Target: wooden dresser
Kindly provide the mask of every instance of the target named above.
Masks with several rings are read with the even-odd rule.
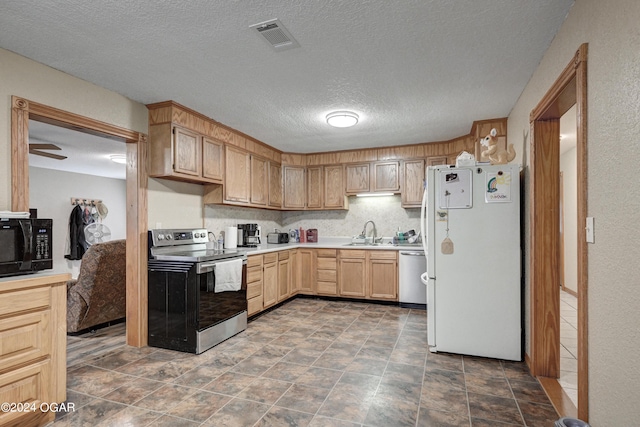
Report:
[[[42,426],[52,421],[56,415],[53,411],[43,412],[42,408],[46,409],[66,400],[66,281],[70,279],[70,274],[41,274],[0,279],[0,402],[3,406],[0,416],[0,426]],[[22,409],[22,412],[7,411],[7,409]]]

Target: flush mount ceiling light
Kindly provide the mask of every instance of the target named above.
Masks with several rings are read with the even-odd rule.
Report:
[[[120,154],[114,154],[109,156],[110,160],[116,163],[122,164],[126,164],[126,155]]]
[[[326,116],[326,120],[328,124],[334,127],[344,128],[353,126],[357,124],[359,117],[356,113],[348,111],[337,111],[330,113]]]

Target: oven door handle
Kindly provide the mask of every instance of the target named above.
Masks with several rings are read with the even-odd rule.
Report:
[[[221,262],[227,261],[232,259],[234,258],[230,258],[230,259],[223,260],[219,260],[207,262],[198,263],[197,266],[197,274],[202,274],[207,273],[213,271],[215,265]],[[243,266],[247,264],[247,258],[243,259]]]

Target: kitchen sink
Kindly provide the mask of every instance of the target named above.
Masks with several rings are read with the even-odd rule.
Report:
[[[359,247],[374,246],[378,246],[382,244],[380,243],[353,243],[353,242],[351,243],[343,244],[343,246],[352,246]]]

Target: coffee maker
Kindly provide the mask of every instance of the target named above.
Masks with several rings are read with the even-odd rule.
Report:
[[[259,226],[256,224],[237,224],[238,232],[238,246],[243,247],[257,247],[260,243]]]

